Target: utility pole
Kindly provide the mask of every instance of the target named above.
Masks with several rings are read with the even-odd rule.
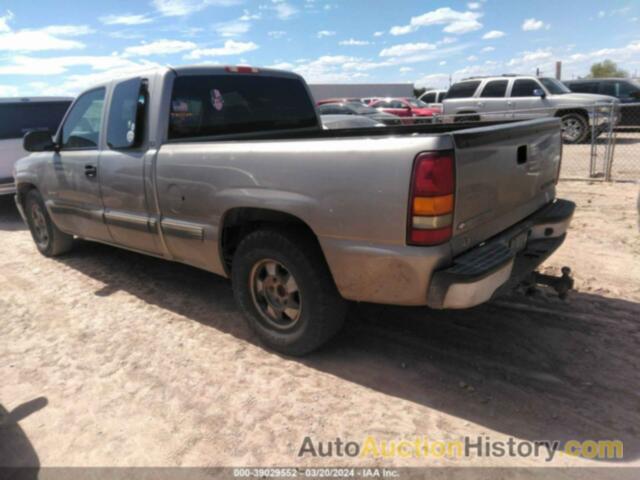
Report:
[[[555,67],[556,66],[555,72],[555,76],[557,80],[561,80],[562,66],[562,62],[560,61],[556,61]]]

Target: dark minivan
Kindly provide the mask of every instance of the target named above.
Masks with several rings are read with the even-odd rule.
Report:
[[[565,85],[573,92],[580,93],[600,94],[615,97],[621,102],[621,118],[617,126],[640,126],[640,82],[634,80],[623,78],[594,78],[592,79],[584,79],[564,81]]]

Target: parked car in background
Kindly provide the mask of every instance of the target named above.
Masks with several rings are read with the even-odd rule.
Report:
[[[352,97],[350,98],[333,98],[323,99],[319,101],[316,102],[316,105],[320,106],[321,105],[329,103],[361,103],[361,98]]]
[[[429,108],[440,109],[438,110],[442,111],[442,102],[446,96],[447,90],[429,90],[420,96],[419,100],[425,102]]]
[[[26,149],[34,153],[16,162],[16,204],[40,253],[48,257],[71,251],[76,236],[191,265],[230,278],[235,298],[250,327],[267,346],[288,355],[302,355],[319,347],[340,330],[347,312],[347,300],[449,309],[467,308],[483,303],[528,275],[563,243],[575,204],[555,198],[561,158],[560,121],[551,118],[468,129],[466,125],[425,125],[354,130],[324,130],[304,79],[295,73],[248,67],[185,66],[159,69],[95,85],[75,99],[57,131],[32,131],[23,138]]]
[[[441,112],[436,109],[430,108],[423,102],[417,99],[403,98],[386,98],[373,101],[369,106],[383,112],[389,113],[408,120],[402,123],[418,124],[423,123],[432,123],[434,116]]]
[[[365,97],[360,99],[361,103],[366,104],[364,105],[369,105],[374,101],[378,100],[381,97]]]
[[[361,104],[363,103],[329,103],[318,106],[318,110],[321,115],[344,115],[365,116],[370,118],[379,123],[387,125],[400,125],[401,121],[398,117],[392,114],[380,111],[374,108]]]
[[[521,120],[550,116],[560,118],[562,126],[562,138],[565,143],[581,143],[589,138],[592,126],[599,133],[608,127],[612,103],[619,103],[616,99],[609,96],[573,93],[562,83],[554,78],[512,75],[490,77],[475,77],[458,82],[451,86],[443,103],[444,122],[489,121],[510,119]],[[598,108],[598,114],[594,113]]]
[[[383,127],[386,125],[370,117],[347,114],[329,114],[323,115],[322,113],[320,117],[324,129],[339,129],[360,128]]]
[[[13,168],[16,161],[27,154],[23,147],[22,140],[25,133],[35,130],[56,130],[67,109],[72,102],[72,98],[60,97],[28,97],[24,98],[0,98],[0,195],[10,194],[15,192],[13,176]]]
[[[640,82],[631,79],[617,78],[595,78],[591,79],[582,79],[565,81],[564,83],[572,92],[579,93],[598,94],[611,96],[617,98],[620,102],[620,119],[617,126],[640,126]],[[636,104],[634,105],[626,105],[624,104]]]

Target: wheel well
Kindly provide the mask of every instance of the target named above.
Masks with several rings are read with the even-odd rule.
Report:
[[[556,117],[561,117],[568,114],[573,113],[577,114],[583,117],[588,124],[588,114],[586,110],[578,108],[574,108],[576,109],[568,109],[558,110],[555,114]]]
[[[37,189],[35,185],[28,183],[20,183],[17,187],[16,192],[17,198],[20,204],[24,206],[24,200],[28,192],[32,190],[36,190]]]
[[[223,218],[221,230],[221,250],[223,263],[228,274],[230,273],[233,256],[238,245],[244,237],[256,230],[267,227],[294,230],[299,233],[303,233],[313,239],[319,247],[316,235],[308,225],[299,218],[291,214],[275,210],[256,208],[235,208],[227,212]]]

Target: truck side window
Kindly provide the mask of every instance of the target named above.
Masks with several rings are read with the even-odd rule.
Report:
[[[481,94],[481,97],[488,98],[501,98],[505,96],[508,83],[508,80],[494,80],[496,81],[491,81],[486,84]]]
[[[520,79],[515,81],[512,88],[511,97],[530,97],[534,96],[534,90],[543,88],[536,81],[529,79]]]
[[[426,103],[435,103],[435,98],[436,94],[433,92],[429,93],[428,93],[422,97],[422,100]]]
[[[213,75],[182,75],[175,78],[172,93],[168,136],[169,140],[283,130],[307,128],[320,128],[315,108],[301,80],[264,74],[253,75],[232,73]]]
[[[0,104],[0,119],[4,119],[0,123],[0,140],[13,139],[17,139],[21,138],[30,131],[39,130],[48,130],[53,133],[57,131],[59,124],[70,105],[69,101],[40,101],[36,102],[6,103]]]
[[[62,128],[62,149],[94,149],[98,147],[99,136],[102,122],[102,117],[104,105],[105,89],[101,88],[87,92],[79,97],[71,109]]]
[[[464,98],[472,97],[477,89],[481,82],[479,81],[468,81],[466,82],[462,82],[452,85],[449,89],[446,95],[445,99]]]
[[[135,78],[121,82],[115,86],[110,103],[109,117],[107,127],[107,143],[110,148],[115,149],[129,148],[141,145],[144,135],[145,108],[147,101],[145,82],[139,78]]]

